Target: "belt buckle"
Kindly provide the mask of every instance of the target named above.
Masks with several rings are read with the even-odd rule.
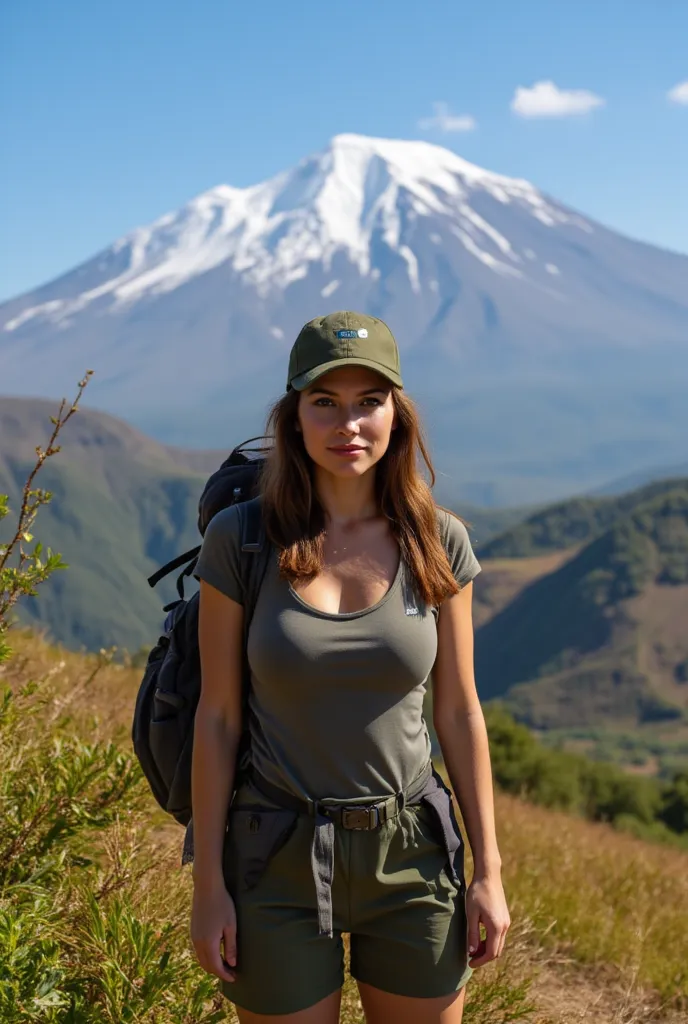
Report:
[[[375,806],[359,806],[357,807],[347,807],[342,809],[342,825],[345,829],[352,830],[371,830],[377,828],[380,823],[379,809]]]

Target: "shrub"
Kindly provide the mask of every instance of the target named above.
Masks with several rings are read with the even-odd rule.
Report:
[[[672,782],[664,788],[662,795],[662,804],[659,816],[668,828],[678,833],[688,833],[688,769],[683,769],[675,774]]]

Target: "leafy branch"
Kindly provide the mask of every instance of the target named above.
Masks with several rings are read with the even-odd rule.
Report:
[[[50,417],[53,428],[47,447],[36,446],[36,461],[24,483],[16,526],[9,542],[0,544],[0,663],[9,659],[11,649],[4,639],[10,624],[9,612],[21,597],[37,595],[36,587],[47,579],[53,571],[67,567],[59,555],[48,548],[44,555],[43,546],[39,541],[31,550],[24,546],[34,541],[32,530],[40,507],[49,503],[53,496],[51,492],[33,486],[36,476],[47,459],[58,453],[62,448],[56,442],[65,425],[78,410],[78,404],[94,372],[89,369],[82,380],[78,382],[78,391],[74,400],[68,405],[66,399],[62,400],[57,416]],[[0,494],[0,522],[10,514],[9,495]],[[16,561],[14,565],[10,565],[10,560]]]

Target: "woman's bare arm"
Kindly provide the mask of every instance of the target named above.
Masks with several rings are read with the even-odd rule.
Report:
[[[487,903],[481,895],[480,918],[488,929],[486,949],[471,965],[478,966],[500,954],[510,922],[501,884],[501,862],[496,835],[492,774],[486,725],[476,688],[474,672],[474,644],[471,602],[473,585],[471,581],[442,605],[438,625],[438,654],[433,670],[433,721],[451,784],[460,806],[472,852],[474,865],[473,883],[484,887]],[[479,933],[477,917],[468,906],[472,943],[478,946]]]
[[[432,672],[433,684],[433,721],[451,783],[460,805],[472,850],[476,872],[483,874],[501,868],[495,829],[492,776],[486,727],[475,683],[473,658],[474,646],[471,602],[473,587],[472,582],[442,604],[438,626],[438,655]]]
[[[235,765],[242,724],[243,607],[206,582],[200,581],[199,640],[201,667],[201,692],[195,718],[192,769],[192,798],[194,829],[194,913],[192,917],[192,936],[201,965],[213,974],[233,980],[222,963],[219,947],[224,935],[225,960],[232,965],[235,953],[234,910],[224,885],[222,856],[228,807],[234,783]]]

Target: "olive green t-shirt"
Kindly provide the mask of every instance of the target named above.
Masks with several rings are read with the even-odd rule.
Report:
[[[320,611],[306,602],[279,573],[277,551],[272,551],[248,634],[248,659],[251,672],[250,706],[251,752],[253,766],[271,782],[302,797],[347,799],[365,797],[384,797],[406,788],[418,775],[430,757],[430,741],[422,710],[426,684],[437,654],[437,611],[415,595],[410,572],[402,557],[394,581],[383,598],[365,610],[338,614]],[[240,568],[240,527],[236,506],[217,513],[206,531],[195,575],[237,602],[242,603]],[[446,532],[447,554],[456,580],[463,585],[481,572],[464,523],[442,510],[437,511]]]

